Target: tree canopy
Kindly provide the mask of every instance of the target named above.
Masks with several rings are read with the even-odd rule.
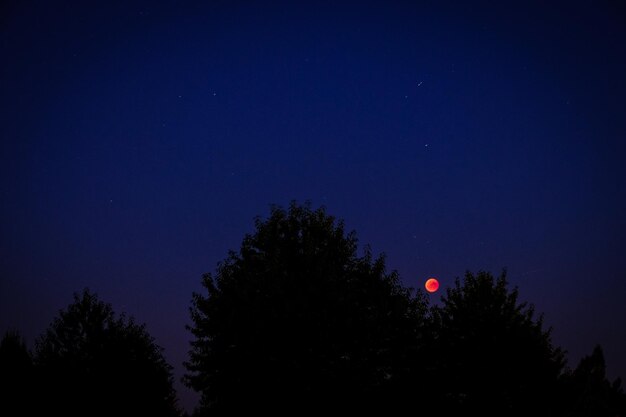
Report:
[[[568,372],[564,377],[566,386],[566,411],[570,417],[584,417],[588,416],[601,417],[626,416],[626,399],[619,378],[611,382],[607,378],[604,354],[601,346],[597,345],[591,354],[582,358],[577,366],[572,372]]]
[[[509,289],[505,271],[495,279],[490,273],[482,271],[477,274],[467,272],[463,280],[457,279],[453,287],[448,288],[441,305],[433,308],[434,330],[437,334],[432,356],[436,361],[437,390],[448,413],[461,412],[496,413],[502,415],[554,415],[560,376],[564,366],[564,353],[552,344],[549,329],[544,329],[542,316],[535,317],[533,306],[520,301],[517,288]]]
[[[596,351],[573,372],[566,371],[565,352],[551,342],[551,333],[532,305],[520,300],[518,289],[509,287],[505,271],[495,279],[489,272],[467,273],[463,279],[457,279],[438,304],[430,307],[424,294],[402,286],[397,272],[386,272],[384,256],[374,258],[368,247],[359,257],[355,232],[346,233],[343,224],[323,210],[293,203],[286,209],[273,206],[268,219],[256,218],[254,233],[245,236],[238,252],[231,251],[215,272],[203,275],[203,293],[194,293],[190,310],[192,339],[184,382],[202,395],[198,415],[224,415],[253,410],[298,413],[316,411],[357,413],[379,411],[392,416],[411,409],[424,415],[595,416],[600,415],[624,415],[625,397],[618,381],[611,384],[605,378],[603,357]]]
[[[274,206],[268,219],[256,218],[256,232],[245,236],[239,252],[232,252],[218,266],[216,275],[206,274],[203,279],[205,294],[194,293],[191,310],[193,339],[186,375],[187,384],[202,393],[202,409],[219,414],[240,411],[251,405],[257,410],[297,412],[314,408],[321,410],[363,408],[381,406],[409,372],[419,333],[425,322],[426,303],[421,293],[413,295],[400,284],[397,272],[386,273],[383,256],[374,258],[368,248],[362,256],[357,255],[357,239],[354,233],[346,233],[342,222],[329,215],[322,209],[312,210],[309,206],[292,203],[287,210]]]
[[[111,306],[99,300],[96,295],[85,289],[81,294],[75,294],[73,303],[60,313],[36,344],[35,361],[38,376],[40,400],[45,411],[57,415],[136,415],[169,416],[178,415],[171,368],[163,357],[162,350],[148,333],[143,325],[136,324],[133,319],[115,315]]]
[[[425,293],[403,286],[396,271],[387,272],[383,255],[375,257],[367,245],[360,255],[355,232],[346,232],[343,222],[327,214],[325,210],[292,203],[287,209],[272,207],[269,217],[256,219],[254,233],[245,235],[238,251],[230,251],[214,272],[203,275],[203,293],[193,293],[190,310],[192,341],[183,382],[201,394],[201,403],[194,415],[284,414],[366,414],[403,415],[408,411],[420,415],[475,415],[586,417],[626,417],[626,398],[620,380],[608,381],[603,351],[599,345],[572,370],[566,367],[565,352],[551,342],[551,330],[531,305],[521,300],[517,287],[510,288],[505,271],[495,278],[490,272],[467,273],[446,290],[440,301],[431,306]],[[37,342],[32,355],[18,331],[8,331],[0,342],[0,415],[66,415],[179,416],[171,368],[146,327],[123,315],[116,315],[111,305],[100,301],[95,293],[84,290],[57,316]]]

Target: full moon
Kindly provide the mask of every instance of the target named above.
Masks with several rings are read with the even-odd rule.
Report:
[[[433,293],[437,291],[439,287],[439,283],[437,279],[433,278],[431,278],[426,281],[425,286],[426,290],[430,293]]]

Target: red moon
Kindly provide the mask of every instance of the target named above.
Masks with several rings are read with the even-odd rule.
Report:
[[[431,278],[426,281],[425,286],[426,290],[430,293],[433,293],[437,291],[439,287],[439,283],[437,279],[433,278]]]

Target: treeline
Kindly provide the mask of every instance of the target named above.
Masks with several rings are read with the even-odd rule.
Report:
[[[79,294],[75,294],[73,303],[59,313],[46,331],[36,342],[34,351],[29,353],[23,340],[17,332],[7,332],[0,343],[0,363],[3,397],[1,415],[12,416],[36,416],[40,415],[69,416],[181,416],[173,386],[172,368],[163,357],[162,350],[148,333],[143,325],[137,325],[131,317],[116,316],[110,305],[99,300],[95,294],[86,290]]]
[[[626,399],[620,380],[608,381],[603,354],[599,345],[572,370],[567,365],[564,351],[552,343],[550,332],[532,306],[519,299],[517,288],[509,288],[505,272],[496,278],[487,272],[468,273],[448,288],[439,305],[431,305],[423,291],[403,287],[396,272],[386,272],[384,257],[374,257],[368,249],[359,257],[355,232],[345,233],[344,224],[321,210],[293,203],[287,209],[273,207],[268,219],[256,218],[254,234],[245,235],[239,252],[230,252],[214,273],[203,276],[203,293],[193,294],[190,311],[192,339],[184,382],[202,395],[194,415],[281,414],[344,413],[436,415],[571,416],[626,416]],[[30,352],[17,332],[8,332],[0,342],[1,415],[112,415],[181,416],[173,387],[172,369],[146,328],[121,315],[86,289],[55,319]]]

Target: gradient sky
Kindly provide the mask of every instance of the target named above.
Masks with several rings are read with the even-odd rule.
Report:
[[[553,328],[553,341],[567,350],[570,367],[598,343],[604,347],[609,377],[626,376],[626,110],[626,15],[618,2],[438,2],[274,2],[128,1],[98,6],[82,1],[10,1],[0,8],[0,331],[17,327],[31,345],[59,311],[72,301],[72,293],[88,286],[119,312],[127,312],[146,325],[180,378],[191,335],[185,330],[192,291],[199,291],[202,273],[211,271],[253,228],[253,217],[268,215],[270,205],[308,200],[340,218],[376,253],[386,252],[389,269],[398,269],[405,286],[422,287],[427,277],[438,276],[443,289],[468,270],[508,271],[510,280]],[[197,397],[176,381],[182,404],[190,410]],[[430,296],[436,303],[442,292]]]

